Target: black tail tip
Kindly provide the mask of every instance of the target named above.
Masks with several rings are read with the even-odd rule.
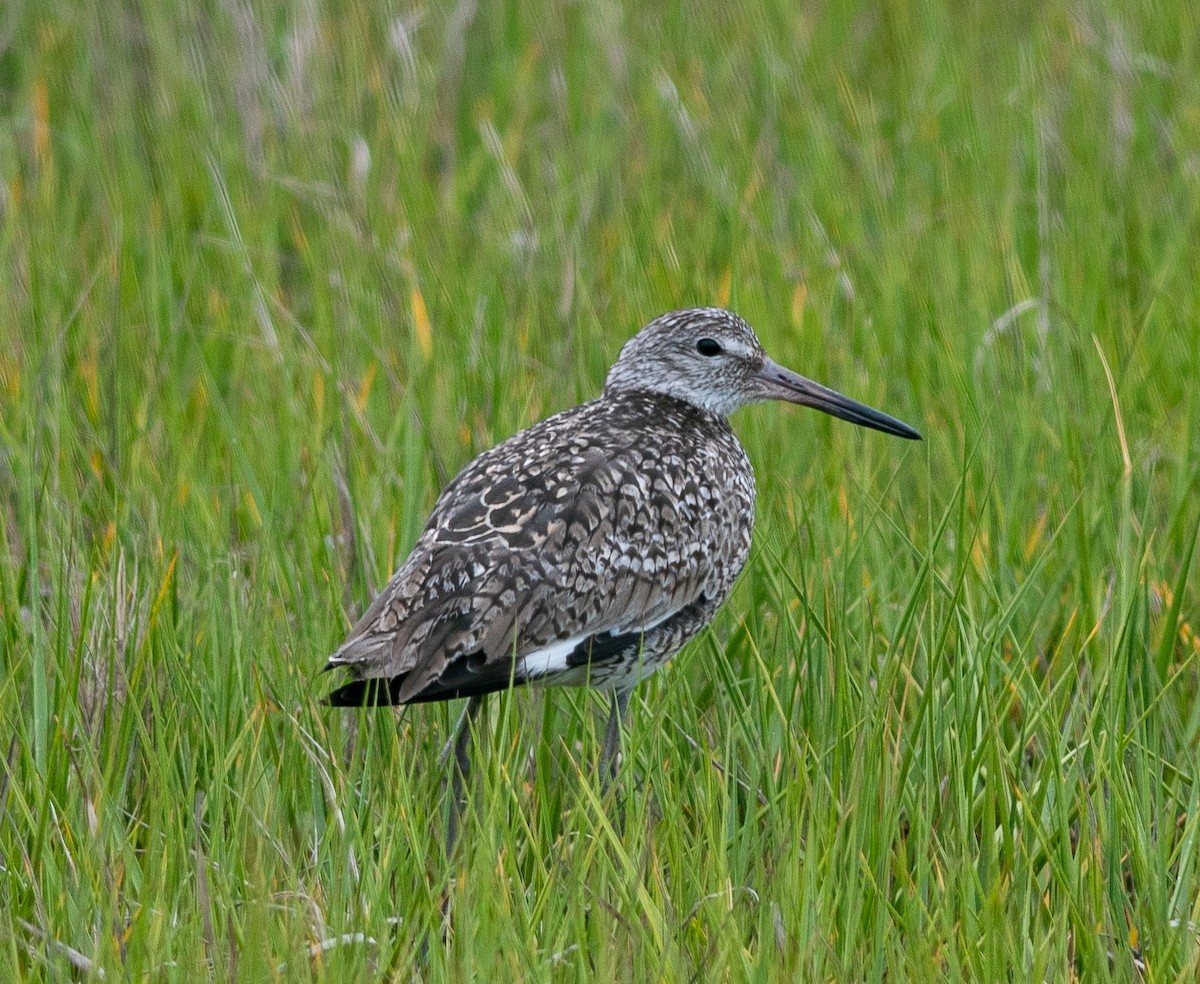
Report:
[[[339,707],[380,706],[392,706],[398,703],[396,699],[402,678],[388,679],[375,678],[363,680],[354,680],[330,692],[321,702],[324,706]]]

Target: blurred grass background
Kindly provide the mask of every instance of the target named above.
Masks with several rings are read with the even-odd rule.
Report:
[[[1191,4],[970,3],[554,4],[439,4],[17,0],[0,17],[0,979],[177,980],[1195,980],[1200,967],[1196,541],[1200,427],[1200,30]],[[568,692],[505,696],[486,720],[475,809],[456,863],[440,847],[443,775],[434,762],[457,707],[343,715],[320,707],[316,670],[413,541],[440,487],[469,457],[543,415],[594,395],[624,339],[665,309],[717,302],[754,323],[774,358],[917,425],[926,441],[914,447],[791,407],[754,407],[734,421],[759,471],[758,539],[750,567],[715,627],[637,693],[618,802],[598,788],[593,698]]]

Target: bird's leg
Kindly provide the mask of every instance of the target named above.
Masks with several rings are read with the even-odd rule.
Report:
[[[457,839],[464,800],[466,782],[471,770],[470,749],[474,721],[484,706],[484,696],[472,696],[468,701],[443,752],[443,759],[453,746],[453,758],[450,801],[446,832],[446,857],[451,856]]]
[[[606,786],[615,780],[621,748],[621,734],[623,721],[626,715],[632,690],[627,688],[613,690],[611,694],[611,709],[606,728],[602,754],[603,775]]]

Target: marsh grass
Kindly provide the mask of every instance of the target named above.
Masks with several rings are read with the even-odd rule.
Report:
[[[768,5],[645,10],[614,5],[80,4],[29,1],[3,14],[0,49],[0,979],[173,980],[1194,980],[1200,966],[1196,540],[1200,267],[1200,35],[1189,5]],[[586,693],[512,694],[493,702],[478,735],[478,780],[458,857],[444,856],[441,749],[457,707],[345,715],[318,706],[322,660],[411,545],[440,486],[472,455],[539,417],[594,394],[624,338],[658,312],[693,303],[727,303],[751,320],[776,359],[918,425],[926,440],[915,447],[789,407],[753,407],[734,422],[759,470],[758,536],[750,567],[712,629],[636,694],[621,779],[607,794],[596,776],[600,704]]]

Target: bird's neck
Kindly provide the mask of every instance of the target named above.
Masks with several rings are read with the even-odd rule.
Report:
[[[706,429],[729,431],[730,427],[726,416],[681,396],[651,388],[619,387],[607,386],[601,399],[617,407],[625,408],[654,421],[679,424],[692,423]]]

